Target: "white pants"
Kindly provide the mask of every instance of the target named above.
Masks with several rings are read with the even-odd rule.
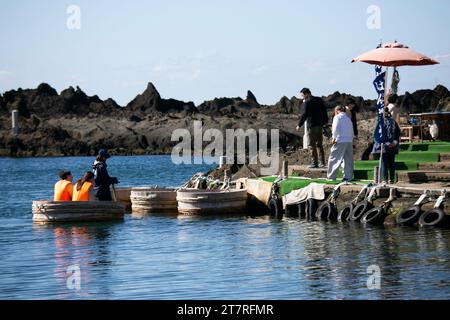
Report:
[[[353,180],[353,168],[354,164],[353,153],[353,143],[338,143],[332,146],[329,158],[328,164],[328,168],[327,177],[332,180],[336,180],[339,170],[341,166],[342,162],[344,162],[344,179]]]

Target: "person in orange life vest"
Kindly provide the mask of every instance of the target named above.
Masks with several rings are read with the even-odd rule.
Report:
[[[65,170],[59,172],[60,180],[55,184],[54,189],[54,201],[72,201],[73,187],[72,185],[73,177],[70,171],[63,171]]]
[[[94,174],[91,172],[85,172],[84,176],[75,183],[73,190],[73,196],[72,201],[95,201],[94,182]]]

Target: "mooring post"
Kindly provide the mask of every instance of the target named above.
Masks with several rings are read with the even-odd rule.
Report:
[[[287,179],[289,175],[288,170],[288,161],[283,161],[282,174],[281,174],[283,178]]]
[[[396,197],[396,190],[397,192],[396,188],[390,188],[389,199],[395,199]]]
[[[305,121],[304,126],[303,144],[303,148],[304,150],[308,149],[309,143],[308,127],[308,121]]]
[[[219,168],[221,168],[225,165],[227,157],[225,156],[220,156],[219,161]]]
[[[18,110],[12,110],[12,115],[11,113],[12,121],[12,133],[13,135],[17,135],[19,132],[19,115]]]
[[[380,183],[379,178],[379,166],[375,166],[374,169],[374,183]]]

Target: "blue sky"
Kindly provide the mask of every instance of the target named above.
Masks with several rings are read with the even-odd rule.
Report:
[[[376,46],[382,38],[383,42],[396,40],[439,60],[442,65],[426,67],[407,67],[400,69],[400,92],[433,87],[440,83],[450,88],[450,0],[419,0],[345,0],[341,1],[323,0],[272,1],[240,0],[141,1],[27,0],[0,0],[0,92],[20,87],[33,88],[42,82],[47,82],[59,91],[71,85],[78,85],[89,95],[97,94],[103,99],[111,97],[123,106],[145,89],[147,82],[153,82],[163,97],[191,101],[197,104],[215,97],[244,96],[249,88],[262,104],[273,104],[283,96],[293,97],[303,87],[308,85],[316,95],[326,95],[336,91],[346,92],[370,98],[376,97],[371,83],[374,75],[373,67],[365,64],[350,64],[352,58]],[[66,12],[68,5],[78,5],[81,11],[81,29],[69,30],[65,24],[70,15]],[[377,5],[381,10],[381,29],[369,30],[366,25],[369,15],[366,11],[369,5]]]

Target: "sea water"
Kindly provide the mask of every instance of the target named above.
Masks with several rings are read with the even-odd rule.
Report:
[[[365,227],[359,224],[315,222],[311,223],[294,219],[273,220],[259,212],[248,212],[247,216],[229,217],[182,217],[158,215],[134,218],[128,214],[123,222],[105,223],[75,223],[43,226],[32,223],[31,200],[51,199],[59,169],[71,170],[76,179],[85,171],[90,170],[93,159],[86,157],[69,157],[64,158],[34,158],[20,159],[0,158],[0,299],[414,299],[450,299],[450,230],[439,229]],[[113,157],[107,162],[110,175],[119,177],[120,186],[180,186],[193,174],[206,171],[212,167],[204,165],[173,165],[169,156],[142,156],[138,157]]]

